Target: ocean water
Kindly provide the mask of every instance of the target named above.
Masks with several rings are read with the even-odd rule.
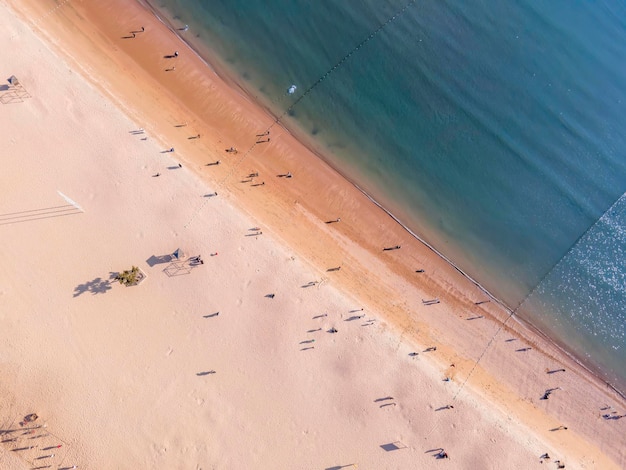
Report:
[[[178,33],[200,51],[211,50],[225,72],[279,118],[282,123],[406,224],[525,319],[534,324],[620,389],[626,391],[626,144],[626,7],[619,1],[522,1],[518,2],[445,0],[422,2],[391,0],[165,0],[149,2],[176,28],[189,24],[189,30]],[[291,83],[299,87],[293,95],[286,93]]]

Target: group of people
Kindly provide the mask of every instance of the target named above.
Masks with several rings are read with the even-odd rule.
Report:
[[[201,255],[196,255],[198,256],[192,257],[188,260],[193,264],[204,264],[204,262],[201,258]]]

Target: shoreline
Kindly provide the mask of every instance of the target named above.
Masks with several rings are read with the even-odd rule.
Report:
[[[451,260],[428,242],[412,231],[409,227],[404,224],[389,211],[355,183],[346,177],[347,181],[351,183],[377,206],[386,213],[417,240],[428,248],[437,256],[456,270],[465,278],[477,287],[493,301],[509,314],[502,323],[502,327],[505,327],[509,320],[513,319],[528,329],[532,330],[535,335],[539,336],[545,341],[557,348],[560,352],[578,365],[586,370],[588,374],[604,384],[623,399],[626,400],[626,392],[619,389],[615,385],[608,381],[597,365],[589,364],[575,354],[569,351],[567,347],[545,333],[531,322],[517,316],[516,311],[524,304],[525,298],[515,310],[508,306],[505,302],[498,298],[493,294],[478,281],[464,271]],[[528,297],[535,291],[529,292]]]
[[[346,203],[335,198],[319,207],[312,203],[306,206],[307,199],[317,187],[313,187],[311,183],[298,178],[305,174],[304,169],[309,167],[311,159],[298,163],[294,157],[290,155],[291,148],[286,150],[282,147],[288,139],[296,139],[289,131],[282,128],[272,153],[277,155],[278,163],[261,159],[266,153],[265,149],[259,149],[260,156],[246,154],[255,152],[249,151],[234,163],[226,163],[223,167],[230,166],[226,173],[220,168],[221,172],[212,177],[202,176],[202,168],[208,152],[212,158],[223,158],[223,148],[229,144],[240,131],[243,120],[236,115],[232,120],[235,131],[230,133],[212,125],[192,122],[192,126],[203,126],[202,149],[192,148],[193,143],[185,142],[181,136],[175,144],[178,149],[180,144],[183,149],[181,154],[186,167],[192,167],[194,173],[203,179],[220,186],[220,194],[225,191],[224,195],[235,205],[265,222],[270,229],[270,233],[288,246],[298,246],[295,240],[302,240],[302,231],[311,228],[318,232],[321,241],[307,240],[308,245],[297,251],[304,250],[304,258],[312,265],[317,267],[319,275],[328,277],[328,274],[323,274],[322,266],[335,266],[340,259],[342,268],[341,276],[331,282],[363,301],[363,306],[372,305],[377,312],[386,312],[384,318],[390,323],[390,328],[402,337],[407,330],[412,343],[426,345],[424,341],[430,341],[438,337],[445,343],[438,330],[445,331],[451,317],[447,316],[447,320],[430,319],[427,313],[418,312],[419,322],[407,317],[407,312],[418,309],[420,293],[433,292],[443,299],[443,303],[449,303],[451,311],[457,308],[466,312],[481,312],[493,316],[496,324],[502,321],[503,313],[489,305],[480,308],[469,306],[465,303],[469,298],[477,299],[480,293],[474,292],[472,288],[463,287],[463,292],[456,285],[456,275],[448,273],[452,270],[459,271],[458,275],[466,276],[460,270],[452,265],[440,267],[441,261],[426,261],[428,273],[432,270],[439,277],[435,279],[430,278],[418,281],[407,281],[406,263],[414,263],[416,259],[422,259],[423,253],[433,249],[427,243],[418,253],[401,260],[388,257],[383,259],[379,252],[375,259],[370,260],[369,255],[384,246],[383,242],[408,244],[414,242],[406,241],[415,236],[404,227],[406,233],[401,234],[396,226],[402,226],[401,222],[381,206],[377,205],[379,210],[369,210],[370,214],[364,215],[365,222],[356,223],[354,217],[344,215],[345,211],[354,214],[355,207],[341,206]],[[264,174],[286,167],[292,170],[304,188],[290,190],[281,188],[267,180],[267,199],[275,198],[279,201],[270,206],[263,206],[265,198],[249,197],[253,192],[249,186],[243,186],[234,181],[236,173],[245,173],[242,167],[244,158],[248,158],[246,163],[254,165],[252,169],[259,169]],[[340,185],[342,179],[362,193],[363,203],[359,200],[357,208],[365,207],[366,202],[378,204],[354,183],[340,174],[322,159],[318,164],[320,175],[339,174],[338,178],[332,175],[331,185]],[[488,364],[480,363],[480,357],[469,371],[458,393],[464,390],[464,386],[469,380],[471,389],[481,390],[480,381],[476,381],[486,376],[497,382],[493,374],[493,369],[483,369],[483,365],[489,367]],[[393,278],[387,279],[377,279],[358,281],[359,273],[375,273],[376,268],[387,270]],[[331,231],[328,226],[320,225],[320,221],[330,219],[332,211],[336,214],[341,211],[342,224]],[[449,357],[460,359],[465,356],[465,362],[469,356],[464,352],[456,352],[445,347],[439,347],[444,354],[444,358],[432,360],[443,364],[447,362],[445,355],[447,350]],[[357,236],[362,227],[373,226],[378,234],[367,240]],[[391,287],[396,283],[400,285],[396,287],[398,295],[393,295],[391,305],[387,300]],[[285,221],[281,214],[287,214],[297,220],[304,228],[299,227],[295,222]],[[107,77],[103,77],[101,81],[95,81],[100,90],[109,83]],[[558,345],[553,342],[546,346],[546,355],[549,355],[549,350],[558,350]],[[127,63],[125,58],[117,55],[118,63],[130,67],[132,59]],[[402,286],[417,290],[406,296],[402,296]],[[419,334],[431,320],[433,324],[432,331]],[[381,219],[380,213],[387,214],[382,217],[390,217],[395,221],[391,225]],[[137,102],[123,105],[124,112],[128,113]],[[522,328],[528,331],[516,332],[525,337],[532,328],[522,324]],[[125,95],[121,94],[114,99],[117,105],[122,104]],[[158,123],[150,123],[153,130],[164,129],[163,125]],[[233,115],[228,111],[216,118],[214,122]],[[204,207],[204,203],[195,212],[188,224],[194,221],[194,217],[200,213]],[[395,240],[380,235],[387,230],[395,236]],[[160,133],[158,137],[163,143],[173,140]],[[465,326],[476,322],[464,322],[463,328],[455,327],[450,329],[464,330]],[[258,106],[247,96],[242,100],[250,102],[250,106]],[[266,116],[260,118],[260,123],[267,122],[267,110],[263,110]],[[168,115],[166,121],[170,122],[176,118],[173,113]],[[74,63],[81,57],[80,50],[76,57],[70,56]],[[502,330],[517,330],[504,325],[500,325]],[[143,119],[136,119],[137,114],[130,114],[133,119],[142,123]],[[240,103],[228,104],[238,110]],[[84,6],[82,8],[98,10],[95,6]],[[592,434],[588,429],[584,433],[589,439]],[[253,112],[252,108],[247,108],[242,114]],[[613,453],[611,459],[619,460],[619,451],[617,457]],[[207,129],[209,137],[205,139],[204,129]],[[246,143],[246,138],[238,138],[242,143]],[[537,411],[535,418],[540,417],[542,412]],[[214,139],[208,146],[203,142]],[[488,351],[489,343],[480,356]],[[470,278],[465,279],[474,282],[474,287],[480,287]],[[90,81],[94,84],[94,76],[89,76]],[[108,91],[107,96],[113,97],[112,91]],[[240,94],[244,90],[239,89],[234,92]],[[209,67],[213,73],[219,77],[219,74]],[[140,53],[136,49],[132,54],[136,55]],[[361,241],[360,245],[354,242],[355,239]],[[599,381],[597,377],[593,380],[594,384]],[[170,136],[176,131],[169,130]],[[459,370],[463,365],[458,361]],[[516,317],[519,323],[524,321]],[[147,115],[151,109],[147,104],[148,108]],[[578,449],[584,453],[586,449]],[[349,275],[343,275],[347,270]],[[292,204],[295,196],[296,203]],[[522,415],[526,408],[522,408]],[[362,285],[361,282],[370,282]],[[56,49],[60,47],[57,42]],[[256,116],[263,114],[257,112]],[[255,116],[247,118],[252,120]],[[148,76],[150,71],[145,71]],[[255,148],[253,143],[250,148]],[[127,96],[133,92],[127,92]],[[561,409],[556,413],[562,413]],[[292,166],[298,169],[291,169]],[[340,191],[344,191],[343,186]]]
[[[260,101],[239,85],[236,78],[228,69],[227,65],[221,62],[214,52],[207,48],[205,52],[209,57],[205,58],[192,42],[187,41],[184,35],[180,34],[170,18],[161,17],[162,11],[151,4],[149,0],[136,0],[148,10],[200,59],[204,64],[222,80],[245,95],[249,101],[255,104],[265,111],[269,117],[274,120],[270,128],[277,125],[296,139],[309,151],[339,174],[391,218],[410,235],[429,249],[437,256],[457,271],[509,314],[504,321],[503,326],[509,321],[511,316],[550,343],[577,364],[624,399],[626,401],[626,382],[612,383],[599,365],[590,359],[586,360],[569,349],[566,344],[550,336],[530,321],[516,315],[517,310],[521,308],[527,298],[531,296],[540,283],[535,286],[514,309],[497,296],[428,241],[420,236],[363,188],[347,174],[339,168],[307,139],[303,140],[304,135],[300,136],[294,135],[289,128],[284,125],[281,120],[298,102],[303,96],[283,111],[282,115],[277,115],[265,104]],[[219,61],[218,68],[210,61]],[[407,9],[410,2],[401,9]],[[585,233],[578,238],[583,238]]]

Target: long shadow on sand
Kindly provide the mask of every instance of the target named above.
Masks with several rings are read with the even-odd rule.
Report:
[[[163,255],[157,256],[153,255],[145,261],[150,267],[152,267],[159,264],[163,264],[171,262],[174,258],[174,256],[170,254],[165,254],[167,255]]]
[[[16,212],[0,214],[0,225],[8,225],[44,219],[81,214],[81,210],[70,204],[65,205],[37,209],[20,211]]]
[[[344,320],[344,321],[348,322],[357,320],[362,318],[366,315],[354,315],[350,317]]]
[[[399,441],[394,441],[396,442],[393,442],[381,445],[380,447],[387,452],[403,449],[407,448],[405,447],[408,447]]]

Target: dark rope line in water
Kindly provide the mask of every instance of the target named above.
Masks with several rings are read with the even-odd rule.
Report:
[[[544,275],[537,283],[519,303],[515,310],[516,311],[520,309],[523,304],[527,301],[529,297],[535,293],[536,291],[546,279],[568,256],[572,251],[587,234],[612,210],[619,201],[626,196],[626,192],[622,196],[618,197],[616,201],[609,206],[609,208],[604,211],[597,220],[593,223],[578,237],[561,257]]]
[[[274,122],[265,131],[269,132],[275,125],[279,124],[284,117],[320,84],[330,76],[332,72],[339,68],[354,54],[362,47],[371,40],[381,31],[391,23],[401,16],[417,0],[410,0],[407,4],[381,24],[358,44],[354,47],[301,94],[282,114],[275,118]],[[217,186],[222,188],[225,183],[239,167],[243,161],[247,158],[258,144],[255,142],[249,149],[245,151],[237,162],[233,165],[231,169],[222,179]],[[208,202],[208,198],[196,211],[184,226],[186,229]]]
[[[414,4],[416,0],[410,0],[407,4],[395,13],[354,47],[336,63],[330,68],[302,93],[282,114],[275,118],[274,122],[266,130],[266,132],[270,131],[272,127],[281,122],[284,117],[288,114],[307,96],[319,85],[331,75],[335,70],[339,68],[354,54],[362,47],[371,40],[388,25],[401,16],[410,6]],[[254,143],[237,164],[238,166],[243,160],[254,148],[258,144]]]
[[[537,290],[550,274],[557,268],[588,233],[592,229],[617,205],[626,196],[625,192],[606,210],[602,214],[599,218],[584,231],[569,248],[565,253],[546,273],[518,304],[507,316],[487,343],[470,370],[465,379],[459,386],[458,390],[452,395],[452,402],[456,401],[458,396],[464,390],[465,386],[476,370],[480,362],[490,348],[496,338],[504,328],[509,321],[518,311],[524,304]],[[604,380],[603,381],[608,387],[624,399],[626,396],[611,383]],[[429,436],[439,426],[441,419],[438,419],[426,436]],[[575,360],[576,362],[587,369],[585,365]]]
[[[295,100],[290,107],[281,114],[270,128],[281,121],[283,117],[287,114],[296,106],[311,92],[334,72],[338,68],[342,66],[346,61],[362,47],[371,40],[388,25],[404,14],[404,13],[410,6],[414,4],[416,0],[410,0],[407,4],[390,17],[375,30],[372,32],[341,59],[323,75],[307,89],[304,92],[304,93]]]
[[[557,268],[588,233],[626,196],[625,192],[607,209],[603,212],[601,216],[582,233],[573,243],[560,259],[546,273],[519,303],[515,309],[511,310],[505,320],[501,323],[496,331],[486,344],[484,349],[474,363],[467,376],[453,396],[452,401],[455,401],[475,371],[484,356],[490,348],[496,338],[501,332],[509,321],[519,310],[527,300],[531,297],[550,274]],[[609,382],[603,379],[603,381],[608,387],[624,399],[626,395]],[[441,423],[438,419],[426,436],[430,435]],[[586,366],[573,358],[581,366],[588,370]]]
[[[333,73],[337,69],[343,65],[346,61],[362,47],[370,41],[389,24],[405,12],[416,0],[412,0],[404,6],[372,32],[364,39],[345,55],[334,65],[329,69],[308,88],[279,116],[275,120],[264,132],[268,132],[277,124],[310,93]],[[237,168],[241,164],[257,145],[256,141],[241,157],[239,160],[222,180],[220,186],[226,182]]]

